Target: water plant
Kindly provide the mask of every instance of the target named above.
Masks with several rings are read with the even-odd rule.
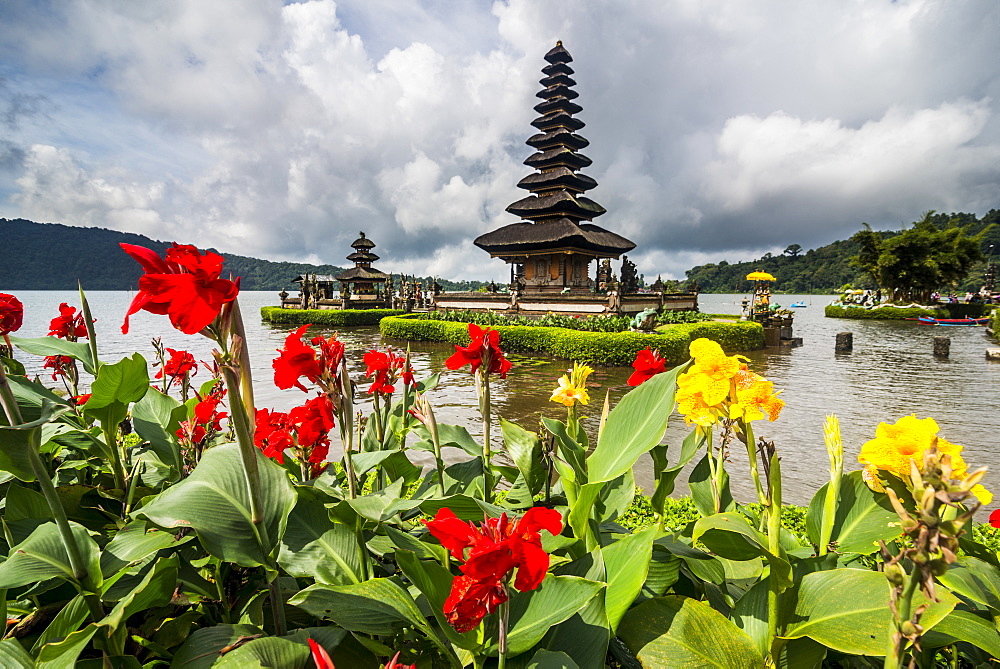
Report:
[[[8,628],[0,645],[0,665],[12,667],[99,666],[136,667],[511,667],[692,666],[763,667],[978,666],[1000,655],[999,555],[969,531],[977,505],[991,503],[983,478],[928,418],[907,417],[882,426],[860,452],[865,471],[844,472],[844,448],[836,418],[824,426],[830,479],[800,511],[782,506],[781,447],[754,435],[754,424],[780,419],[784,397],[743,358],[702,337],[690,341],[691,360],[674,367],[655,348],[635,351],[630,391],[614,406],[591,404],[590,368],[578,362],[553,384],[552,400],[567,407],[566,421],[542,418],[538,426],[521,426],[494,415],[490,378],[516,372],[505,356],[501,331],[473,323],[446,366],[476,374],[481,423],[474,426],[439,424],[433,406],[442,376],[414,379],[408,355],[394,349],[365,351],[367,390],[347,374],[348,351],[333,333],[309,335],[308,323],[289,334],[272,363],[274,384],[306,398],[288,413],[256,406],[236,282],[222,278],[221,257],[176,245],[163,258],[138,247],[125,248],[147,270],[127,315],[149,310],[185,333],[212,338],[217,348],[206,379],[191,387],[192,362],[180,352],[154,347],[159,379],[139,352],[115,362],[103,360],[85,294],[47,338],[17,338],[23,307],[14,296],[0,294],[0,404],[0,490],[4,505],[0,592]],[[26,375],[14,351],[30,355],[67,357],[90,394],[58,393]],[[654,462],[655,489],[637,503],[633,466],[647,452]],[[754,481],[754,500],[735,500],[729,487],[729,470],[744,465]],[[675,407],[692,432],[680,443],[660,443]],[[676,481],[691,463],[688,500],[670,501]],[[356,413],[355,394],[366,391],[378,400],[370,417]],[[600,421],[596,442],[579,425],[584,420]],[[444,446],[468,456],[448,465]],[[331,433],[339,436],[341,456],[332,459]],[[425,451],[434,465],[418,466]]]

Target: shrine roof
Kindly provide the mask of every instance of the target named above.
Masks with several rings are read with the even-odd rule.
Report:
[[[374,268],[355,267],[344,271],[337,275],[336,278],[339,281],[350,281],[365,280],[378,282],[387,280],[390,276]]]
[[[496,256],[513,255],[534,251],[565,249],[591,253],[603,257],[616,257],[635,248],[635,244],[622,236],[590,223],[578,223],[567,218],[557,218],[536,223],[522,222],[507,225],[478,237],[474,242],[479,247]]]

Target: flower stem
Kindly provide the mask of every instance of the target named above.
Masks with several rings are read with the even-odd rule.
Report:
[[[494,483],[492,473],[491,428],[491,405],[489,375],[481,366],[477,373],[481,374],[481,381],[482,395],[480,399],[483,425],[483,434],[484,444],[483,448],[484,490],[484,501],[492,504]]]
[[[714,503],[714,513],[719,513],[721,510],[721,500],[720,481],[721,473],[719,472],[714,453],[713,440],[714,428],[706,428],[706,442],[707,454],[710,470],[710,482]]]
[[[500,605],[499,615],[498,638],[498,669],[504,669],[508,650],[507,636],[508,632],[510,602],[507,600]],[[506,586],[503,587],[506,591]]]
[[[911,616],[912,599],[915,593],[919,580],[914,572],[906,575],[906,582],[902,593],[896,603],[897,612],[891,622],[890,627],[892,631],[889,638],[888,647],[884,663],[884,669],[901,669],[904,665],[906,654],[906,642],[901,629],[904,622],[910,620]]]
[[[112,456],[112,470],[117,488],[125,492],[127,487],[127,481],[124,469],[122,454],[119,446],[117,437],[118,429],[117,425],[112,426],[106,425],[104,421],[101,421],[101,429],[105,439],[108,449]]]
[[[242,317],[238,299],[234,299],[231,303],[230,322],[231,331],[234,342],[238,342],[237,352],[239,369],[241,370],[240,379],[240,386],[243,405],[252,424],[255,414],[255,406],[252,379],[250,374],[251,366],[244,323]]]
[[[768,506],[768,523],[767,527],[768,551],[775,556],[780,556],[781,552],[780,538],[782,497],[781,483],[780,460],[776,451],[771,455],[769,470],[769,484],[770,498]],[[768,582],[768,648],[772,650],[772,660],[778,635],[780,586],[775,569],[772,567]]]
[[[254,444],[250,421],[241,398],[240,380],[236,370],[229,364],[222,364],[221,369],[229,392],[232,423],[234,427],[244,470],[251,507],[252,523],[257,527],[263,542],[267,544],[266,529],[263,524],[263,511],[262,488],[257,457],[258,450]]]
[[[746,445],[750,467],[751,476],[753,481],[759,502],[763,507],[767,502],[767,496],[763,488],[758,470],[758,466],[754,433],[752,427],[751,422],[741,419],[737,424],[746,439]]]

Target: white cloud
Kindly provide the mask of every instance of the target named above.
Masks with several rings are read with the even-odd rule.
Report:
[[[980,134],[993,112],[988,101],[961,101],[908,113],[898,108],[889,109],[882,118],[864,123],[860,128],[848,128],[835,118],[807,122],[779,111],[765,118],[742,115],[728,120],[718,138],[718,159],[706,164],[704,199],[716,201],[726,210],[742,210],[785,192],[807,192],[820,199],[884,197],[889,192],[896,198],[947,197],[967,174],[977,172],[1000,161],[1000,146],[974,147],[968,144]]]
[[[100,176],[91,174],[80,167],[67,150],[45,145],[32,145],[25,159],[25,173],[15,181],[21,190],[15,199],[25,216],[37,221],[58,222],[73,217],[80,224],[156,235],[161,222],[156,206],[162,200],[165,189],[163,183],[139,183],[127,181],[127,175],[117,172]]]
[[[598,222],[640,244],[632,257],[647,276],[678,276],[695,262],[735,259],[793,243],[811,247],[851,235],[864,219],[879,227],[912,220],[928,209],[984,212],[1000,205],[1000,126],[994,101],[1000,99],[1000,66],[994,45],[1000,4],[932,0],[839,3],[723,0],[719,2],[541,3],[531,0],[496,0],[493,4],[420,0],[313,0],[285,4],[279,0],[182,0],[175,2],[25,4],[7,13],[0,49],[8,93],[43,100],[46,123],[25,121],[11,132],[8,149],[26,157],[2,184],[0,214],[80,225],[103,225],[263,257],[341,262],[360,228],[378,243],[382,269],[465,278],[504,278],[507,270],[470,244],[486,229],[515,221],[503,208],[523,195],[514,184],[531,171],[523,165],[544,52],[559,38],[573,54],[592,166],[585,171],[601,184],[590,195],[609,210]]]

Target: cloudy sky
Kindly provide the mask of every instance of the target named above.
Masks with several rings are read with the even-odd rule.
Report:
[[[263,258],[341,263],[360,229],[377,242],[381,269],[460,278],[505,278],[507,267],[471,245],[476,235],[517,220],[503,209],[524,194],[513,185],[532,170],[523,165],[544,54],[560,38],[573,55],[591,166],[585,171],[601,185],[587,194],[609,210],[596,222],[637,242],[632,258],[644,274],[679,277],[694,264],[750,258],[797,243],[808,249],[848,237],[866,220],[877,228],[898,228],[928,210],[984,212],[1000,206],[1000,6],[995,0],[715,0],[495,0],[211,0],[57,0],[0,2],[0,217],[119,229]]]

